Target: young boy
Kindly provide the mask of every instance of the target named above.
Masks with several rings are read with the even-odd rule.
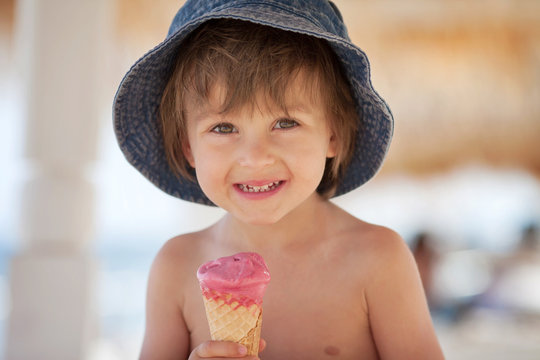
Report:
[[[262,254],[273,276],[264,300],[262,359],[443,359],[432,325],[414,260],[401,238],[391,230],[358,220],[327,200],[366,183],[379,168],[390,143],[393,121],[390,111],[370,85],[368,61],[363,52],[351,43],[337,8],[330,1],[316,0],[212,1],[188,0],[176,15],[166,40],[136,63],[122,81],[115,100],[115,127],[119,143],[128,160],[157,186],[171,195],[198,203],[221,206],[228,214],[207,229],[173,238],[164,245],[152,265],[148,287],[146,331],[140,359],[248,358],[243,347],[231,342],[211,341],[196,273],[198,266],[206,261],[246,250]]]

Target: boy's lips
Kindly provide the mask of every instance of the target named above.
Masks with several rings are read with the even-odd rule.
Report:
[[[245,183],[239,183],[235,184],[236,188],[245,193],[263,193],[270,192],[277,189],[282,185],[284,181],[280,180],[274,181],[261,181]]]

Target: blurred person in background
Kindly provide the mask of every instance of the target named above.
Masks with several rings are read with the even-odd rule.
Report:
[[[530,223],[524,227],[520,237],[516,243],[515,249],[504,256],[493,259],[493,280],[488,290],[483,294],[478,303],[481,306],[497,310],[511,312],[516,314],[523,313],[540,316],[540,240],[538,224],[534,223]]]
[[[436,249],[433,238],[428,232],[419,232],[412,240],[410,246],[418,268],[422,283],[430,309],[434,307],[433,288],[433,278],[434,272],[439,256],[438,252]]]

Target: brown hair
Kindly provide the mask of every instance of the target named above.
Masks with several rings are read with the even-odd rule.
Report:
[[[326,115],[329,127],[336,140],[336,156],[327,160],[323,177],[317,191],[326,198],[332,197],[337,187],[337,182],[351,158],[355,136],[359,122],[350,89],[337,58],[326,41],[314,37],[238,20],[219,19],[206,22],[188,36],[184,41],[177,58],[174,70],[165,88],[159,109],[165,150],[169,164],[178,175],[193,180],[192,170],[184,155],[184,148],[188,142],[184,112],[184,105],[188,94],[190,100],[206,101],[213,86],[217,83],[223,84],[226,91],[221,109],[224,114],[246,105],[254,106],[256,94],[262,91],[277,105],[286,111],[285,95],[289,84],[303,69],[309,72],[306,86],[310,87],[312,96],[320,96],[326,107]]]

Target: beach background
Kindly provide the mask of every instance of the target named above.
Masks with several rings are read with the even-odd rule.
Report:
[[[416,255],[424,280],[439,338],[448,359],[540,359],[540,129],[540,2],[532,0],[476,0],[472,1],[418,0],[337,0],[353,41],[366,51],[370,59],[374,86],[390,105],[396,121],[394,140],[383,169],[370,183],[333,201],[362,219],[393,228],[405,239]],[[13,318],[30,339],[37,337],[32,314],[11,316],[25,299],[14,293],[14,261],[38,250],[40,254],[63,253],[85,255],[93,269],[86,296],[91,304],[86,310],[91,321],[83,323],[89,330],[81,358],[92,360],[119,360],[136,358],[142,342],[146,282],[152,259],[164,242],[177,234],[201,229],[222,216],[222,210],[183,202],[162,193],[128,165],[117,147],[113,134],[111,108],[117,85],[134,61],[164,38],[169,24],[181,2],[170,0],[128,0],[81,2],[31,0],[0,0],[0,359],[7,358]],[[64,162],[59,154],[52,162],[42,146],[64,126],[69,136],[70,123],[80,119],[36,120],[35,88],[42,91],[48,86],[33,80],[38,76],[41,64],[30,64],[28,47],[33,42],[29,32],[32,26],[43,26],[35,19],[63,19],[89,5],[103,32],[89,55],[97,65],[93,70],[92,116],[91,155],[82,152],[81,162]],[[53,211],[68,199],[56,198],[53,203],[40,205],[37,213],[32,212],[33,189],[40,189],[40,170],[54,175],[47,179],[63,181],[52,164],[61,164],[64,172],[74,171],[88,189],[76,220],[83,224],[78,227]],[[55,64],[60,74],[86,55],[73,53],[83,48],[55,42],[50,51],[67,55]],[[67,241],[43,240],[30,228],[37,224],[54,235],[62,228],[74,226]],[[68,92],[83,93],[88,84],[72,83]],[[39,296],[39,285],[25,282],[27,293]],[[76,39],[83,26],[64,30]],[[59,297],[69,303],[72,289],[66,288]],[[67,142],[62,151],[78,153],[75,145]],[[50,333],[61,332],[61,324],[50,323]],[[63,105],[61,99],[53,104],[52,115]],[[59,86],[52,76],[51,89]]]

